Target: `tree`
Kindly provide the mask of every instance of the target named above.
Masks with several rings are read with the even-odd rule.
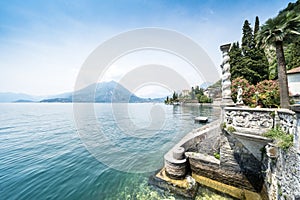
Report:
[[[172,96],[172,100],[175,102],[178,102],[178,94],[174,91]]]
[[[242,52],[244,56],[249,56],[250,52],[250,50],[254,48],[255,46],[254,40],[253,31],[248,20],[245,20],[243,27],[242,46]]]
[[[241,63],[246,69],[243,76],[245,78],[252,84],[256,84],[261,81],[268,78],[268,67],[269,65],[266,57],[264,53],[263,49],[256,47],[254,36],[252,29],[248,20],[245,20],[243,27],[242,48],[243,58]],[[256,17],[255,26],[255,31],[259,31],[259,21],[258,17]]]
[[[253,32],[249,22],[246,19],[243,26],[242,47],[240,48],[238,42],[234,43],[233,44],[229,53],[230,58],[231,74],[231,81],[238,77],[242,77],[248,80],[252,84],[256,84],[261,81],[268,78],[268,72],[269,64],[264,52],[263,49],[256,47]],[[256,19],[256,26],[260,25],[259,24],[258,16]],[[260,29],[256,27],[256,31]]]
[[[293,68],[298,67],[300,66],[300,37],[297,37],[286,47],[285,52],[286,64],[287,70],[289,70]]]
[[[199,86],[197,85],[195,88],[195,95],[199,94],[201,91]],[[201,87],[201,89],[202,89],[202,88]],[[202,92],[203,94],[203,91]]]
[[[286,65],[287,70],[300,66],[300,36],[293,36],[292,38],[288,38],[290,39],[284,41],[284,53],[285,57]],[[279,15],[284,15],[291,11],[297,13],[299,13],[300,11],[300,2],[299,0],[294,3],[289,3],[287,7],[279,12]],[[275,62],[277,68],[277,66],[276,59],[274,60]],[[275,53],[275,49],[274,51],[274,55],[276,55]]]
[[[268,20],[266,22],[261,28],[257,36],[258,44],[263,46],[267,45],[271,45],[275,46],[276,52],[277,61],[278,69],[278,76],[280,92],[280,106],[283,108],[289,108],[289,98],[287,78],[286,71],[286,65],[283,48],[283,42],[290,39],[294,35],[300,35],[300,15],[296,14],[297,13],[291,11],[287,11],[282,13],[276,17]]]
[[[259,19],[257,15],[255,19],[254,33],[254,36],[255,38],[259,30]]]
[[[235,42],[237,43],[233,43],[229,52],[230,59],[229,62],[231,67],[230,69],[231,77],[231,81],[238,77],[242,77],[242,74],[240,73],[243,68],[242,64],[241,66],[242,57],[242,53],[241,49],[239,45],[239,42]]]
[[[191,99],[194,100],[195,98],[195,91],[193,86],[191,89]]]
[[[205,95],[199,95],[201,94],[197,95],[198,102],[201,103],[212,103],[212,99],[208,97]]]

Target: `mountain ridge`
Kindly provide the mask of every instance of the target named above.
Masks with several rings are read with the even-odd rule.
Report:
[[[165,98],[142,98],[137,96],[122,85],[114,81],[106,82],[95,83],[88,86],[77,91],[73,92],[68,92],[55,95],[52,95],[48,97],[42,97],[30,95],[22,93],[0,93],[0,102],[4,103],[5,102],[13,102],[17,103],[30,102],[39,102],[43,103],[58,102],[62,103],[81,102],[112,103],[133,103],[156,102],[163,102]]]

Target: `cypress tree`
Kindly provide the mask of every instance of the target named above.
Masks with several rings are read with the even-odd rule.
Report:
[[[253,31],[248,20],[245,20],[243,27],[242,43],[242,47],[240,49],[238,42],[233,44],[229,53],[230,58],[231,72],[231,78],[232,80],[238,77],[242,77],[248,80],[251,84],[255,84],[263,80],[268,79],[268,70],[269,66],[268,61],[263,50],[255,45],[255,41]],[[256,32],[259,27],[259,20],[257,16],[256,21]]]
[[[245,20],[242,31],[243,31],[242,42],[242,49],[243,55],[247,56],[250,52],[250,50],[254,48],[255,44],[254,45],[254,40],[253,31],[248,20]]]
[[[238,77],[240,77],[243,75],[240,73],[243,67],[242,68],[241,62],[243,57],[242,56],[242,51],[239,45],[239,42],[236,42],[232,44],[229,54],[230,58],[229,62],[231,67],[230,68],[231,77],[231,81]]]
[[[259,30],[259,19],[257,15],[255,19],[254,33],[254,36],[255,38]]]

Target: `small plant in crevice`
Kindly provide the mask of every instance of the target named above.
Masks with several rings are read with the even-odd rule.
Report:
[[[223,122],[220,126],[220,127],[222,130],[226,128],[226,122]]]
[[[293,145],[293,135],[285,133],[280,127],[276,127],[276,128],[270,130],[263,134],[264,137],[266,137],[270,138],[274,140],[276,145],[282,149],[286,151],[287,150]]]
[[[277,184],[278,188],[278,195],[281,196],[282,196],[282,191],[281,186],[278,182]]]
[[[270,115],[273,119],[275,116],[275,111],[272,111],[270,114]]]
[[[260,150],[262,154],[266,153],[266,146],[265,146],[261,148],[260,149]]]
[[[220,154],[216,152],[215,151],[214,156],[215,158],[219,160],[220,160]]]
[[[235,132],[236,130],[233,126],[229,126],[227,129],[228,132],[231,133]]]
[[[271,162],[272,166],[275,166],[277,161],[277,160],[273,158],[272,160],[271,158]]]

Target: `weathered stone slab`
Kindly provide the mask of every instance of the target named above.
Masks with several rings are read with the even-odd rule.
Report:
[[[186,176],[183,180],[178,180],[172,179],[166,175],[165,167],[157,173],[149,178],[149,183],[165,190],[167,190],[179,195],[189,198],[194,199],[197,193],[198,188],[199,184],[190,176]]]

